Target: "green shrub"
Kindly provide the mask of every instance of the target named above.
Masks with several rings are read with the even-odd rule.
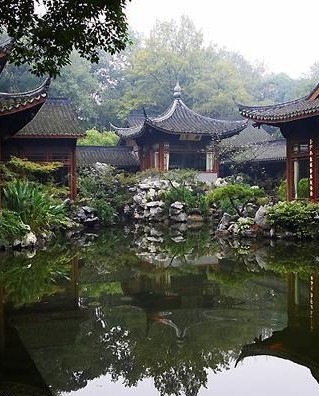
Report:
[[[294,201],[290,202],[279,202],[268,210],[268,216],[269,224],[279,230],[286,231],[297,237],[315,237],[319,230],[319,220],[317,219],[319,211],[319,205],[315,203],[300,201]]]
[[[61,226],[65,225],[68,219],[67,218],[65,208],[63,204],[53,198],[46,190],[44,186],[25,180],[19,180],[15,179],[6,184],[3,190],[4,199],[3,202],[3,206],[9,210],[16,212],[24,223],[29,225],[34,232],[40,232],[46,229],[56,226]]]
[[[205,184],[197,179],[196,171],[185,169],[183,170],[171,170],[162,175],[162,178],[169,181],[170,187],[167,191],[162,194],[161,198],[164,202],[167,210],[173,202],[179,201],[184,204],[184,207],[187,212],[193,209],[199,209],[202,215],[207,216],[209,208],[206,199],[206,190],[207,188]]]
[[[207,194],[206,199],[209,205],[216,203],[222,210],[231,214],[237,214],[240,216],[242,216],[248,204],[253,203],[258,203],[260,199],[264,197],[264,191],[258,187],[252,187],[248,185],[235,183],[236,184],[228,184],[224,186],[217,187],[212,190]]]
[[[287,180],[285,179],[281,181],[279,185],[276,189],[277,196],[280,201],[285,201],[287,198]]]
[[[0,213],[0,241],[3,243],[10,243],[14,241],[14,239],[23,237],[27,232],[26,226],[23,223],[19,215],[16,213],[6,209],[3,209]]]
[[[298,198],[303,199],[308,199],[310,195],[309,183],[309,179],[307,178],[303,178],[299,180],[298,185]]]
[[[119,139],[115,132],[111,131],[100,131],[95,128],[93,128],[88,130],[87,129],[85,137],[78,139],[77,143],[78,145],[97,146],[112,146],[116,145]]]
[[[114,209],[109,202],[107,202],[103,199],[93,199],[90,203],[90,204],[96,211],[96,213],[98,217],[103,224],[112,224],[116,215],[116,213]]]
[[[307,178],[303,178],[299,180],[298,185],[298,199],[308,199],[309,197],[310,192],[309,187],[309,179]],[[283,201],[287,199],[287,180],[282,180],[277,188],[277,195],[279,199],[279,200]]]
[[[83,169],[79,175],[78,181],[79,193],[79,198],[90,199],[90,205],[97,210],[99,217],[102,216],[101,219],[107,223],[111,222],[114,217],[115,216],[123,214],[125,206],[131,202],[133,194],[129,190],[130,187],[136,183],[136,175],[127,175],[111,166],[103,164],[101,167],[96,167]]]

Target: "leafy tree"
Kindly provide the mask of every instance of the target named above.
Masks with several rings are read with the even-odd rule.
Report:
[[[252,187],[244,184],[235,183],[233,184],[228,184],[224,186],[218,187],[213,190],[207,194],[207,199],[209,203],[216,203],[220,205],[222,209],[230,211],[231,213],[235,213],[241,216],[245,213],[246,208],[249,203],[256,203],[258,199],[264,196],[263,190],[256,186]]]
[[[65,66],[61,71],[59,76],[51,83],[50,94],[53,97],[65,97],[70,99],[78,115],[90,125],[95,125],[97,116],[97,110],[98,104],[96,98],[99,88],[98,82],[95,77],[91,72],[91,63],[87,60],[81,58],[78,52],[73,51],[70,57],[70,64]]]
[[[79,139],[77,143],[78,145],[99,146],[111,146],[115,145],[118,141],[119,139],[117,135],[113,132],[111,131],[104,131],[100,132],[100,131],[94,128],[92,128],[86,132],[86,136],[83,138]]]
[[[254,79],[260,76],[259,71],[254,69],[244,58],[237,54],[220,49],[215,45],[205,46],[202,33],[195,26],[189,17],[183,16],[179,22],[174,21],[164,22],[157,21],[148,38],[144,39],[144,45],[133,51],[129,60],[130,67],[123,70],[123,79],[116,88],[122,93],[117,104],[118,108],[117,116],[123,120],[127,118],[127,114],[132,110],[142,111],[144,107],[148,115],[157,114],[165,109],[172,99],[173,89],[178,80],[183,90],[183,100],[188,106],[196,111],[209,116],[224,118],[238,118],[238,110],[233,97],[242,102],[252,101],[251,93]]]
[[[81,2],[58,0],[14,0],[10,1],[0,0],[0,7],[1,11],[0,22],[2,33],[5,29],[9,36],[15,38],[15,44],[12,58],[16,64],[30,63],[30,70],[37,75],[49,74],[55,77],[59,72],[60,68],[68,64],[72,50],[76,49],[82,57],[94,62],[99,60],[99,48],[103,48],[106,52],[115,53],[124,48],[128,40],[126,16],[123,11],[128,0],[94,1],[87,1]]]

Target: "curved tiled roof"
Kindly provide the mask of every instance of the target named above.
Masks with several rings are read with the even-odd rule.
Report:
[[[40,86],[33,90],[21,93],[6,93],[0,92],[0,116],[17,112],[22,111],[27,108],[32,107],[44,102],[47,99],[50,82],[50,78],[47,78],[45,82]]]
[[[77,146],[76,151],[77,158],[77,162],[78,166],[82,167],[87,166],[91,166],[98,162],[107,164],[122,169],[135,169],[135,170],[139,168],[139,161],[136,155],[134,155],[130,149],[126,147],[114,146]]]
[[[308,95],[299,99],[287,102],[265,106],[250,106],[238,104],[240,114],[245,117],[258,123],[271,124],[277,124],[284,123],[316,116],[319,116],[319,86],[317,85],[313,91]]]
[[[237,134],[247,126],[247,121],[243,120],[237,121],[219,120],[204,116],[197,113],[188,108],[182,100],[175,94],[175,98],[167,110],[160,115],[155,117],[146,117],[135,125],[128,128],[119,128],[113,125],[110,126],[118,135],[121,139],[134,138],[143,135],[150,127],[168,134],[194,134],[210,136],[217,141]]]
[[[68,99],[62,98],[49,98],[38,113],[34,119],[21,130],[18,132],[17,137],[23,137],[27,136],[44,138],[49,137],[73,137],[75,138],[85,136],[85,131],[79,120]]]
[[[277,140],[273,140],[256,143],[246,146],[239,147],[238,151],[232,154],[230,158],[228,156],[222,163],[229,164],[235,160],[239,162],[261,162],[286,161],[286,139],[279,139]]]
[[[247,146],[258,143],[266,142],[274,140],[274,139],[269,133],[265,131],[262,127],[258,128],[253,127],[252,122],[249,122],[247,127],[238,134],[224,140],[219,144],[223,147],[242,147]]]
[[[284,161],[286,158],[286,139],[279,139],[277,140],[269,141],[253,145],[246,149],[247,160],[254,162],[275,161]]]
[[[32,120],[46,100],[48,95],[48,91],[50,80],[48,79],[39,87],[34,90],[18,94],[4,93],[0,93],[0,135],[3,137],[13,136]]]

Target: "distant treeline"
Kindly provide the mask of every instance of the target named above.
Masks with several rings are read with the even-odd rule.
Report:
[[[294,79],[283,73],[278,74],[266,72],[262,64],[253,65],[238,53],[226,50],[215,45],[204,45],[203,35],[194,25],[191,19],[185,16],[178,22],[157,22],[147,38],[135,32],[131,32],[131,45],[124,51],[114,56],[102,52],[99,64],[92,64],[82,58],[74,51],[72,58],[72,63],[64,68],[61,73],[51,84],[50,95],[68,97],[72,102],[80,117],[86,121],[88,128],[108,129],[111,122],[122,126],[131,111],[151,114],[158,113],[164,110],[172,99],[174,86],[178,80],[182,90],[182,99],[190,108],[202,114],[216,118],[231,119],[239,118],[237,103],[260,105],[277,103],[298,98],[310,92],[319,81],[319,62],[314,64],[309,72],[299,79]],[[0,82],[0,92],[20,92],[35,88],[41,81],[30,73],[27,65],[18,68],[8,64],[2,74]]]

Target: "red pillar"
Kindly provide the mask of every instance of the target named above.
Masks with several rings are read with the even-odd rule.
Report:
[[[159,170],[163,171],[165,170],[164,157],[164,146],[161,142],[161,144],[159,144]]]
[[[292,160],[291,156],[292,152],[292,145],[291,141],[287,138],[286,151],[286,167],[287,187],[287,200],[290,201],[293,199],[293,179],[292,164]]]
[[[315,201],[316,199],[317,194],[316,181],[316,173],[315,171],[316,167],[316,154],[315,156],[316,150],[316,145],[314,140],[310,138],[309,143],[309,197],[311,201]]]
[[[70,161],[69,176],[69,181],[70,197],[73,201],[76,197],[77,193],[77,187],[76,168],[76,159],[75,146],[72,148]]]

